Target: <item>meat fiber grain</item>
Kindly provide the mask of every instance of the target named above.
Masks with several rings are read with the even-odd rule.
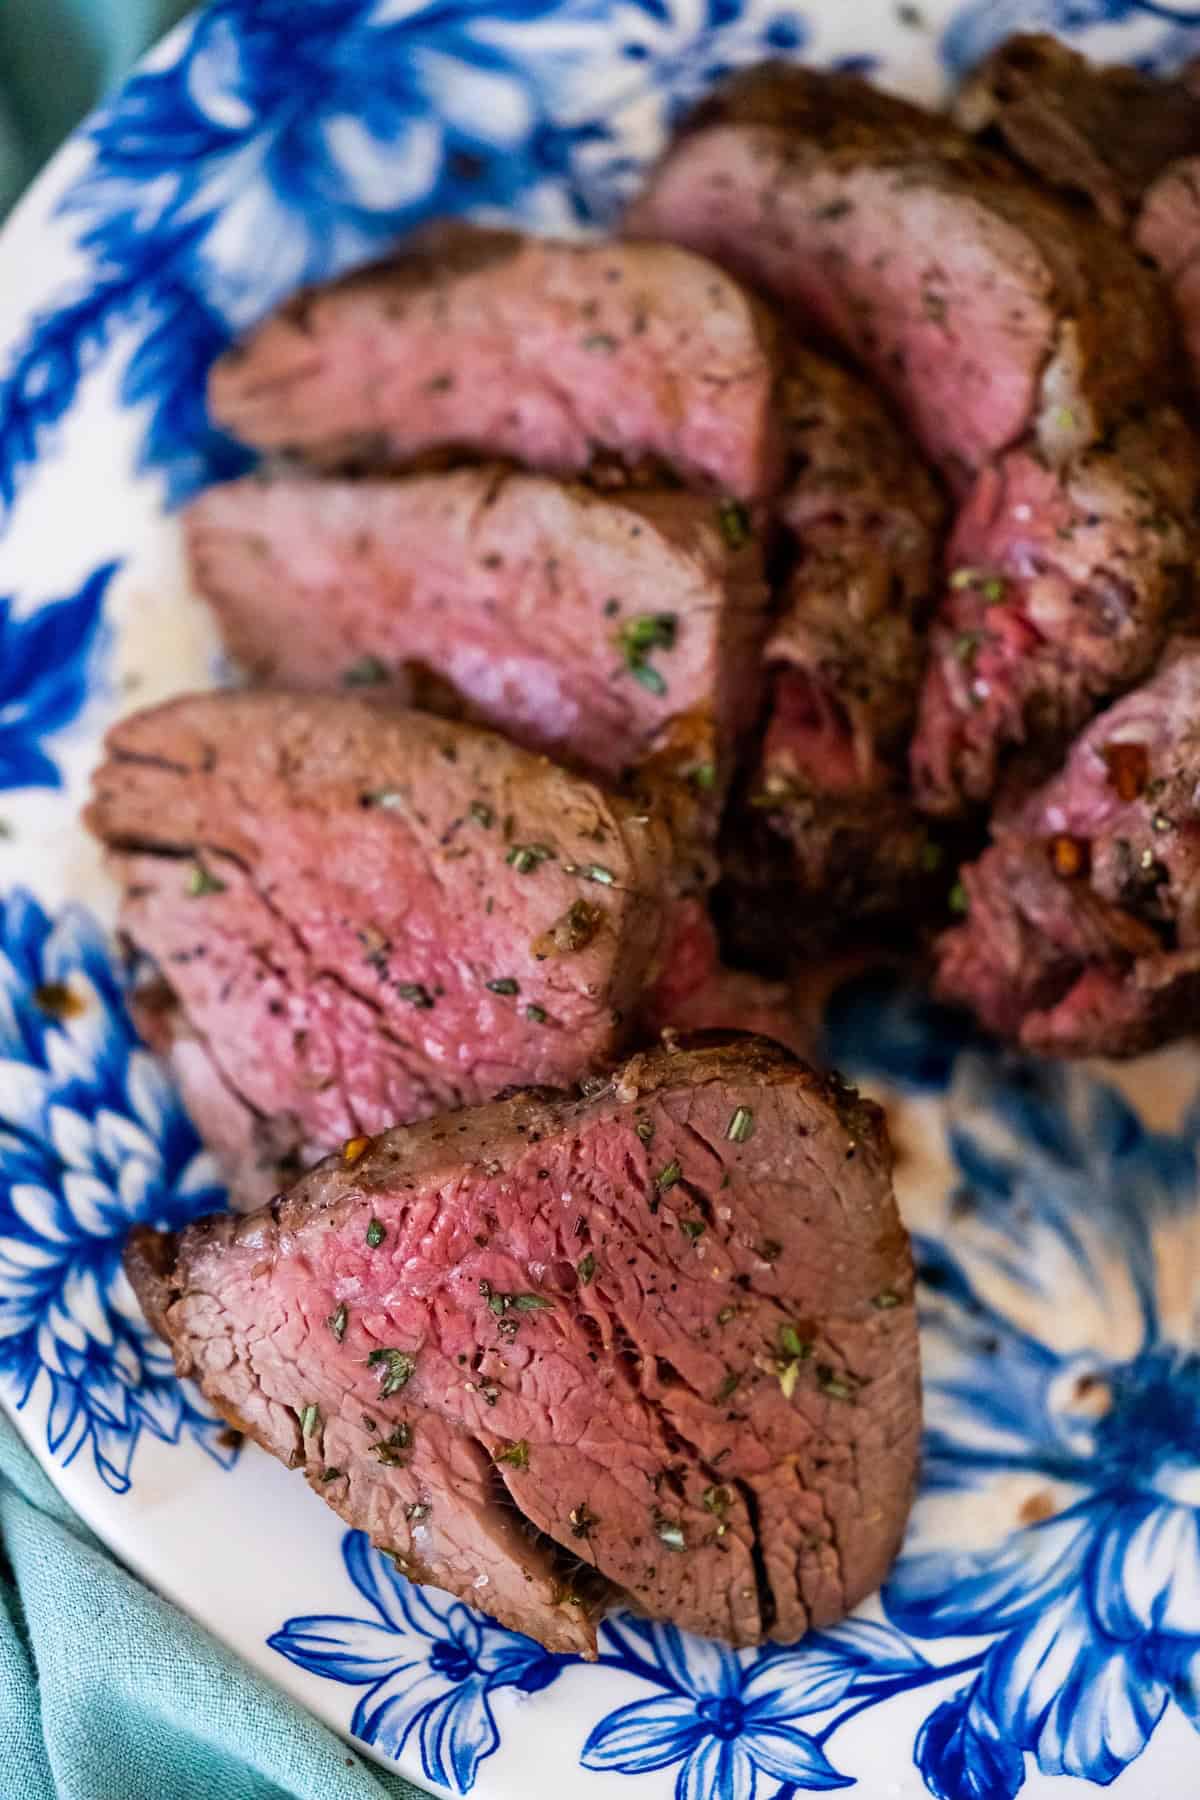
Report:
[[[214,1125],[227,1166],[277,1186],[279,1165],[297,1168],[344,1139],[491,1095],[516,1082],[568,1083],[607,1061],[625,1043],[667,926],[675,850],[664,827],[643,811],[487,732],[351,697],[240,692],[190,696],[133,716],[113,728],[87,817],[122,887],[121,927],[166,980],[178,1007],[155,1005],[156,1038],[173,1050],[185,1097]]]
[[[761,542],[743,509],[671,489],[607,494],[493,466],[399,479],[318,480],[298,474],[249,479],[210,490],[190,507],[185,526],[193,578],[213,606],[229,651],[257,680],[317,692],[355,681],[380,685],[429,672],[477,719],[530,746],[617,778],[654,757],[659,770],[674,754],[679,774],[717,802],[739,738],[755,720],[767,596]]]
[[[962,872],[967,917],[938,943],[939,983],[945,995],[969,1005],[989,1028],[1034,1050],[1057,1054],[1133,1055],[1195,1028],[1200,1004],[1200,810],[1197,805],[1197,722],[1200,717],[1200,639],[1176,639],[1153,677],[1096,718],[1073,746],[1063,769],[996,829],[994,845]]]
[[[891,1190],[889,1152],[879,1110],[759,1040],[636,1056],[588,1098],[526,1094],[349,1145],[260,1214],[204,1220],[172,1238],[138,1233],[126,1263],[147,1315],[218,1410],[305,1476],[347,1523],[367,1531],[413,1579],[434,1582],[554,1648],[594,1654],[595,1609],[612,1601],[736,1645],[794,1638],[838,1618],[879,1584],[897,1550],[915,1483],[919,1443],[919,1379],[911,1258]]]
[[[988,156],[949,121],[880,93],[858,78],[779,64],[752,70],[699,107],[631,209],[626,227],[633,236],[674,240],[712,258],[789,308],[788,323],[813,322],[860,360],[891,395],[927,451],[959,487],[994,456],[1030,435],[1053,464],[1095,441],[1122,411],[1163,388],[1172,333],[1158,284],[1125,240],[1026,181],[1004,160]]]
[[[981,474],[958,514],[948,549],[946,590],[933,628],[911,765],[917,801],[932,813],[950,814],[987,802],[1011,774],[1025,787],[1057,764],[1072,736],[1102,704],[1151,669],[1171,629],[1186,628],[1195,616],[1196,513],[1200,490],[1200,443],[1173,407],[1126,419],[1106,444],[1088,451],[1056,473],[1029,448],[1013,451]]]
[[[326,466],[346,461],[397,466],[439,449],[505,457],[554,474],[580,473],[601,456],[631,467],[654,458],[703,490],[747,502],[772,492],[782,474],[781,450],[771,404],[776,368],[774,323],[732,278],[700,258],[671,245],[569,244],[459,226],[440,229],[381,263],[295,297],[213,366],[209,406],[217,423],[261,450],[295,450]]]

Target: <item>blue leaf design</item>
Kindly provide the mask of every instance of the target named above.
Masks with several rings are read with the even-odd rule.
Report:
[[[108,564],[94,571],[74,596],[44,604],[25,615],[16,613],[12,599],[0,597],[0,788],[62,785],[59,769],[41,743],[74,719],[88,698],[89,675],[100,632],[104,596],[117,564]]]
[[[1024,1757],[1018,1748],[977,1732],[970,1718],[971,1689],[966,1689],[938,1707],[923,1723],[914,1746],[914,1759],[936,1800],[1012,1800],[1025,1781]]]
[[[100,276],[80,298],[66,299],[32,321],[23,344],[18,345],[0,384],[0,528],[15,502],[21,481],[50,443],[53,429],[61,423],[73,403],[84,374],[97,363],[129,306],[129,282]]]
[[[215,1172],[159,1068],[135,1041],[102,933],[85,912],[73,907],[53,922],[32,897],[17,889],[0,901],[0,1374],[19,1408],[45,1395],[47,1447],[64,1464],[90,1448],[94,1467],[113,1492],[127,1491],[134,1454],[143,1431],[173,1443],[186,1433],[227,1467],[236,1451],[217,1440],[221,1425],[176,1378],[169,1354],[129,1303],[120,1259],[126,1233],[138,1221],[172,1228],[223,1203]]]
[[[136,345],[122,379],[120,392],[123,403],[148,409],[149,419],[138,461],[139,472],[161,469],[165,479],[167,505],[180,505],[208,482],[232,479],[246,472],[255,462],[250,451],[213,427],[206,412],[205,389],[210,365],[230,341],[226,323],[182,285],[164,282],[159,289],[151,327]]]
[[[417,1743],[425,1776],[463,1794],[474,1786],[479,1766],[500,1744],[490,1698],[501,1687],[538,1692],[573,1662],[570,1657],[551,1657],[534,1641],[477,1615],[449,1595],[411,1585],[362,1533],[350,1532],[343,1539],[343,1561],[354,1588],[368,1601],[374,1616],[316,1615],[290,1619],[268,1641],[269,1647],[309,1672],[366,1689],[354,1710],[352,1732],[385,1753],[397,1756],[411,1740]]]

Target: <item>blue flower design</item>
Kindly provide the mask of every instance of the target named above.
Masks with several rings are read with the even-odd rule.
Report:
[[[806,1790],[826,1790],[854,1785],[851,1778],[838,1772],[828,1760],[817,1737],[798,1728],[796,1718],[827,1708],[849,1692],[861,1668],[860,1661],[830,1643],[809,1643],[802,1652],[745,1656],[663,1625],[626,1617],[605,1622],[604,1637],[616,1653],[600,1658],[655,1684],[659,1691],[625,1705],[602,1720],[591,1732],[580,1755],[583,1767],[634,1774],[678,1766],[674,1788],[675,1800],[753,1800],[761,1777]]]
[[[303,31],[297,31],[295,0],[214,0],[163,54],[141,69],[86,129],[92,161],[58,206],[92,268],[84,284],[33,321],[0,385],[0,522],[15,502],[21,481],[70,409],[82,379],[126,329],[136,336],[121,378],[121,400],[148,412],[140,466],[164,472],[169,502],[178,503],[204,481],[235,474],[248,464],[245,451],[213,430],[204,411],[207,367],[237,331],[302,282],[328,277],[376,252],[427,217],[487,206],[531,219],[544,217],[552,189],[562,222],[561,176],[577,138],[592,138],[600,126],[555,123],[547,107],[568,65],[598,43],[600,6],[521,0],[490,10],[474,0],[306,0]]]
[[[352,1733],[395,1757],[412,1738],[418,1743],[424,1775],[462,1793],[473,1787],[481,1761],[494,1753],[500,1741],[490,1698],[505,1686],[530,1694],[549,1686],[574,1659],[552,1656],[530,1638],[503,1628],[441,1592],[411,1585],[361,1532],[349,1532],[343,1540],[343,1560],[353,1586],[371,1608],[371,1618],[326,1615],[292,1618],[268,1640],[270,1647],[307,1671],[366,1689],[353,1712]]]
[[[889,1618],[915,1637],[988,1636],[972,1681],[929,1717],[916,1744],[917,1760],[934,1795],[1011,1800],[1024,1781],[1024,1752],[1044,1771],[1110,1783],[1141,1751],[1172,1700],[1200,1728],[1200,1358],[1194,1347],[1194,1298],[1200,1250],[1196,1237],[1196,1166],[1200,1107],[1171,1136],[1148,1130],[1121,1093],[1074,1070],[972,1054],[961,1059],[948,1099],[948,1143],[961,1180],[951,1202],[952,1232],[922,1243],[928,1468],[911,1551],[899,1562],[884,1594]],[[1029,1523],[976,1547],[948,1548],[946,1522],[962,1516],[963,1493],[973,1494],[976,1517]]]
[[[61,786],[60,770],[44,747],[44,741],[75,719],[88,697],[91,671],[100,637],[103,599],[116,565],[110,564],[93,572],[73,596],[44,604],[29,612],[18,611],[12,598],[0,596],[0,788]]]
[[[235,1453],[219,1441],[221,1426],[176,1379],[168,1350],[148,1329],[121,1266],[122,1241],[134,1221],[172,1227],[224,1203],[214,1169],[158,1065],[132,1035],[102,933],[84,911],[72,907],[52,922],[31,897],[17,890],[0,901],[0,1376],[19,1408],[37,1399],[46,1404],[48,1448],[65,1465],[90,1446],[97,1472],[115,1493],[129,1489],[131,1461],[143,1430],[173,1443],[186,1431],[224,1465]]]
[[[1096,53],[1104,62],[1120,58],[1148,68],[1172,68],[1196,52],[1196,29],[1200,24],[1200,7],[1163,0],[972,0],[955,12],[942,37],[939,51],[950,73],[959,78],[1001,41],[1018,31],[1044,31],[1070,38],[1084,54],[1089,52],[1089,36],[1104,34]],[[1122,33],[1119,43],[1114,41],[1114,32]]]

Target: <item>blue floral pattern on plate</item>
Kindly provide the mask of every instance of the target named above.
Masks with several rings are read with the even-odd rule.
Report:
[[[582,1769],[658,1779],[679,1800],[793,1800],[797,1793],[869,1785],[854,1724],[869,1715],[943,1800],[1009,1800],[1038,1773],[1106,1785],[1136,1762],[1170,1714],[1200,1729],[1200,1379],[1195,1296],[1200,1278],[1199,1105],[1167,1131],[1152,1131],[1118,1090],[1089,1076],[998,1056],[951,1013],[874,976],[839,993],[829,1016],[830,1058],[885,1091],[903,1134],[910,1104],[950,1199],[919,1240],[928,1398],[926,1475],[909,1542],[877,1607],[796,1647],[736,1653],[627,1616],[605,1621],[599,1663],[620,1681],[620,1704],[578,1711]],[[47,211],[72,272],[25,319],[0,373],[0,538],[13,527],[30,485],[67,447],[88,381],[105,365],[116,373],[116,406],[137,418],[136,470],[157,476],[167,505],[247,465],[246,452],[212,430],[203,402],[207,369],[232,336],[294,286],[360,262],[430,215],[473,211],[561,230],[609,220],[681,111],[731,68],[770,54],[805,55],[909,79],[913,54],[956,76],[1018,24],[1063,32],[1083,47],[1167,66],[1200,46],[1200,8],[1149,0],[982,0],[899,9],[901,30],[851,46],[834,0],[445,0],[305,0],[302,32],[295,0],[213,0],[87,125],[76,170]],[[178,1224],[223,1202],[213,1169],[159,1067],[136,1040],[104,933],[79,906],[54,915],[23,889],[0,897],[0,1385],[55,1459],[133,1505],[138,1444],[194,1442],[227,1466],[236,1452],[142,1321],[119,1264],[130,1223]],[[572,1665],[439,1593],[413,1588],[359,1533],[342,1540],[346,1608],[291,1618],[270,1636],[271,1651],[332,1689],[360,1689],[349,1728],[386,1755],[415,1755],[427,1777],[466,1793],[503,1748],[504,1706],[558,1687]],[[109,687],[100,672],[111,561],[66,596],[31,605],[28,580],[0,582],[0,787],[58,789],[63,777],[54,737]],[[908,1731],[886,1723],[907,1700]]]
[[[47,1447],[64,1465],[89,1449],[101,1480],[117,1493],[129,1488],[131,1461],[143,1431],[173,1443],[186,1431],[226,1465],[234,1458],[221,1425],[176,1379],[169,1351],[147,1326],[120,1264],[123,1239],[134,1222],[173,1227],[225,1203],[215,1172],[161,1067],[133,1036],[105,937],[82,909],[70,908],[53,923],[31,896],[17,889],[0,900],[0,1378],[19,1409],[44,1387]]]
[[[102,638],[102,606],[114,566],[110,564],[94,571],[74,595],[26,609],[19,608],[13,596],[0,596],[0,788],[59,787],[62,778],[47,741],[77,718],[96,682],[95,655]]]
[[[594,1725],[579,1754],[583,1767],[631,1774],[673,1769],[675,1800],[752,1800],[766,1781],[775,1797],[856,1785],[826,1751],[831,1738],[860,1713],[920,1688],[938,1693],[912,1749],[929,1791],[941,1800],[1012,1800],[1025,1781],[1027,1752],[1041,1771],[1109,1784],[1139,1753],[1171,1703],[1200,1729],[1200,1359],[1193,1344],[1200,1233],[1196,1177],[1200,1103],[1173,1134],[1150,1132],[1118,1090],[1077,1071],[980,1050],[958,1020],[887,978],[871,977],[836,997],[830,1023],[840,1062],[864,1079],[903,1070],[910,1089],[941,1096],[956,1184],[950,1197],[953,1236],[919,1241],[927,1421],[925,1481],[909,1543],[881,1597],[888,1623],[861,1617],[786,1648],[741,1654],[629,1616],[605,1621],[599,1662],[636,1679],[644,1691]],[[316,1617],[289,1621],[270,1642],[285,1656],[337,1681],[371,1681],[388,1703],[356,1708],[353,1731],[391,1748],[419,1734],[425,1774],[466,1791],[496,1740],[486,1695],[499,1685],[549,1685],[569,1663],[484,1620],[468,1638],[461,1604],[422,1598],[350,1533],[345,1563],[382,1623]],[[970,1507],[946,1505],[998,1482],[1020,1495],[1014,1529],[983,1545],[955,1547],[952,1530],[970,1525]],[[927,1657],[916,1640],[987,1640],[948,1661]],[[413,1633],[426,1668],[440,1672],[436,1734],[428,1676],[417,1677]],[[1056,1343],[1059,1319],[1095,1326],[1084,1342]]]
[[[499,1626],[448,1595],[410,1584],[361,1532],[349,1532],[343,1542],[343,1560],[352,1585],[371,1608],[372,1617],[320,1616],[292,1618],[270,1641],[272,1647],[304,1669],[365,1690],[354,1711],[351,1728],[355,1735],[394,1755],[415,1737],[426,1776],[463,1793],[473,1786],[480,1761],[494,1753],[500,1742],[491,1701],[492,1694],[507,1686],[529,1694],[551,1684],[570,1659],[552,1656],[533,1640]]]

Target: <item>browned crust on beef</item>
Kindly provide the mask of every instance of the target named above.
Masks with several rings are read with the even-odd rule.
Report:
[[[203,1220],[159,1247],[132,1245],[128,1271],[184,1367],[193,1367],[214,1404],[254,1418],[258,1436],[276,1453],[317,1473],[331,1430],[341,1451],[358,1427],[327,1407],[316,1445],[297,1434],[295,1384],[324,1396],[318,1363],[341,1356],[322,1331],[306,1351],[288,1320],[301,1308],[330,1309],[320,1258],[359,1240],[362,1221],[378,1215],[403,1259],[406,1209],[416,1207],[422,1245],[439,1242],[432,1196],[458,1194],[467,1172],[499,1210],[474,1258],[493,1258],[520,1286],[553,1287],[553,1306],[522,1321],[515,1370],[483,1360],[499,1385],[487,1409],[468,1402],[434,1368],[465,1305],[490,1322],[469,1268],[456,1290],[452,1246],[435,1340],[416,1350],[416,1372],[397,1400],[376,1407],[383,1431],[403,1416],[417,1446],[447,1423],[492,1445],[515,1437],[505,1407],[530,1405],[535,1426],[557,1359],[579,1356],[574,1313],[585,1291],[504,1261],[559,1213],[555,1192],[538,1186],[537,1165],[581,1169],[614,1131],[650,1165],[633,1121],[654,1120],[662,1156],[679,1144],[684,1176],[646,1210],[634,1167],[619,1253],[601,1232],[586,1292],[598,1349],[596,1419],[629,1407],[631,1467],[571,1473],[570,1439],[528,1428],[528,1461],[497,1468],[516,1507],[578,1556],[562,1498],[584,1483],[600,1515],[624,1493],[644,1492],[643,1508],[686,1522],[688,1557],[656,1547],[634,1597],[652,1614],[748,1643],[768,1632],[790,1642],[809,1623],[829,1623],[880,1581],[897,1547],[917,1470],[917,1374],[911,1262],[890,1189],[890,1156],[879,1110],[761,1040],[723,1041],[635,1055],[602,1091],[575,1100],[525,1092],[483,1108],[380,1135],[361,1156],[327,1160],[288,1195],[252,1218]],[[723,1354],[738,1360],[779,1320],[801,1318],[817,1349],[792,1412],[799,1371],[779,1386],[769,1352],[764,1374],[743,1370],[741,1414],[706,1393],[724,1366],[703,1343],[728,1278],[700,1283],[703,1318],[673,1323],[671,1306],[636,1310],[638,1360],[611,1390],[611,1332],[662,1257],[671,1270],[687,1241],[671,1221],[704,1211],[710,1250],[686,1278],[728,1265],[745,1270],[728,1289],[750,1335],[743,1347],[734,1322]],[[676,1457],[681,1481],[720,1488],[728,1535],[713,1532],[713,1511],[681,1487],[641,1487],[645,1455]],[[585,1545],[599,1575],[641,1568],[618,1514]],[[551,1642],[561,1625],[547,1592],[498,1614]],[[752,1095],[769,1142],[752,1151],[727,1139],[729,1106]],[[321,1491],[348,1521],[370,1530],[357,1466]],[[256,1369],[248,1370],[235,1312],[253,1290],[266,1339]],[[459,1576],[402,1543],[396,1550],[411,1575],[463,1591]],[[758,1213],[757,1167],[770,1183],[797,1184],[794,1217],[777,1197]],[[767,1253],[742,1247],[769,1216],[786,1239]],[[821,1214],[843,1247],[819,1277]],[[631,1290],[620,1285],[626,1248],[642,1269]],[[496,1596],[475,1582],[463,1596],[496,1611]],[[797,1467],[782,1450],[792,1425],[801,1429]],[[506,1212],[506,1183],[528,1200],[528,1211]],[[594,1220],[594,1195],[567,1197]],[[292,1344],[279,1363],[272,1343],[277,1331]],[[394,1475],[404,1494],[415,1472],[404,1466]],[[733,1180],[704,1193],[722,1165]],[[353,1304],[346,1344],[362,1329]],[[680,1365],[668,1380],[661,1359]]]
[[[208,405],[218,423],[261,450],[294,451],[322,469],[413,469],[468,458],[507,456],[552,473],[639,480],[647,463],[703,490],[756,500],[774,491],[783,469],[769,404],[777,357],[777,324],[770,311],[723,272],[677,246],[568,243],[456,224],[420,234],[389,256],[330,283],[302,290],[215,362],[209,378]],[[459,365],[468,351],[479,356],[466,405]],[[448,359],[444,371],[425,363],[439,351]]]
[[[955,99],[955,117],[966,130],[997,140],[1038,179],[1076,196],[1085,196],[1109,225],[1125,230],[1137,215],[1146,189],[1171,160],[1200,148],[1200,105],[1187,82],[1120,65],[1099,66],[1048,33],[1017,34],[1001,44],[971,73]]]
[[[347,1135],[493,1093],[521,1076],[562,1082],[606,1061],[631,1028],[643,981],[659,943],[675,854],[663,826],[623,800],[485,732],[345,696],[240,692],[184,697],[115,726],[86,817],[124,887],[122,927],[159,968],[182,1002],[183,1018],[160,1009],[158,1022],[178,1073],[221,1139],[217,1145],[230,1169],[300,1157],[292,1172]],[[570,959],[539,959],[533,943],[579,900],[588,904],[596,928]],[[528,841],[545,861],[510,861]]]
[[[1058,322],[1046,351],[1035,415],[1024,422],[1055,462],[1097,438],[1119,412],[1165,391],[1174,336],[1164,297],[1154,274],[1126,243],[1103,224],[1032,184],[1004,157],[989,154],[949,120],[886,96],[858,77],[771,63],[735,78],[697,108],[628,214],[626,228],[634,237],[672,235],[672,221],[655,204],[661,179],[711,155],[719,171],[719,147],[740,143],[762,172],[761,202],[752,218],[738,214],[742,196],[728,198],[723,222],[700,239],[676,234],[754,284],[772,287],[764,269],[764,246],[777,234],[780,193],[816,170],[847,177],[872,169],[946,203],[946,229],[960,235],[987,218],[1018,233],[1037,267],[1043,301]],[[831,268],[836,267],[837,243],[827,253]]]

